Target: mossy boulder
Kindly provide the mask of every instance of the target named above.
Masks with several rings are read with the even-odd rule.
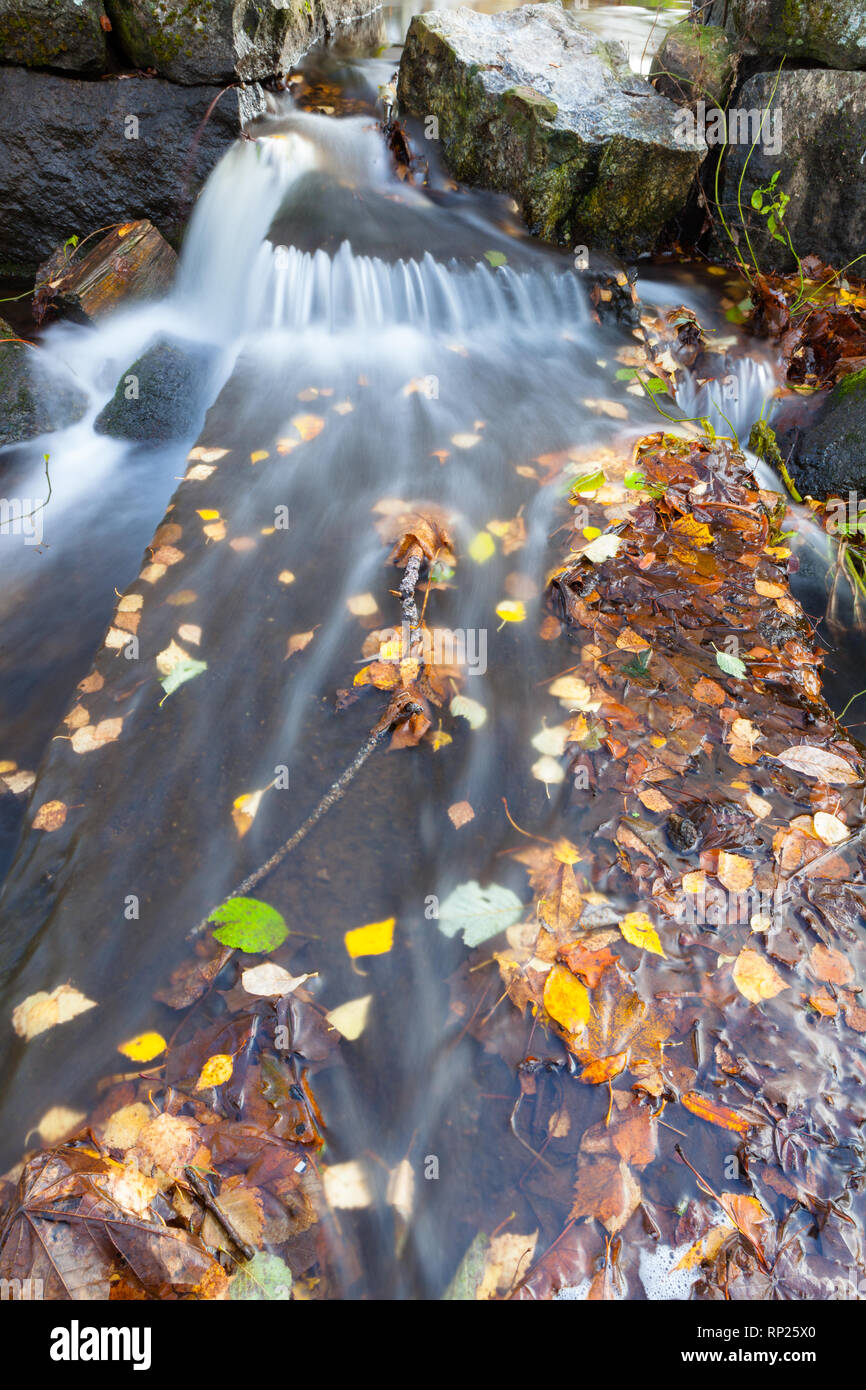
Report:
[[[413,17],[400,66],[398,96],[402,110],[425,120],[435,116],[444,160],[457,180],[513,194],[531,230],[557,244],[583,244],[630,254],[651,249],[665,223],[682,209],[705,148],[702,142],[689,148],[676,134],[677,107],[631,71],[622,45],[603,42],[558,4],[542,4],[495,15],[465,9],[429,13]]]
[[[203,408],[204,396],[213,361],[213,352],[198,345],[163,340],[150,347],[131,365],[118,382],[113,396],[97,417],[94,426],[96,432],[127,440],[146,442],[163,442],[181,438],[194,431]]]
[[[287,71],[312,43],[331,33],[339,24],[369,13],[370,0],[105,0],[117,42],[133,66],[154,69],[161,75],[179,83],[190,84],[256,80]]]
[[[81,418],[86,412],[88,401],[86,392],[77,385],[71,375],[48,368],[41,351],[22,342],[0,341],[0,445],[24,441],[65,427]],[[0,340],[16,338],[15,330],[0,318]]]
[[[684,21],[669,30],[651,65],[650,78],[657,91],[674,101],[688,103],[703,100],[708,104],[724,107],[732,87],[736,70],[736,49],[731,38],[722,27]]]
[[[713,0],[703,11],[704,18],[712,24],[724,24],[744,52],[780,59],[785,56],[791,65],[808,59],[836,69],[866,69],[866,6],[862,0]]]
[[[728,146],[724,161],[722,202],[725,218],[739,244],[740,253],[763,269],[793,270],[796,263],[786,241],[778,241],[768,232],[766,210],[776,195],[760,194],[764,212],[752,207],[753,194],[768,186],[774,174],[779,171],[776,187],[790,198],[784,220],[795,251],[802,258],[811,253],[839,269],[862,254],[866,237],[866,166],[862,161],[866,135],[866,72],[811,70],[782,71],[777,81],[776,73],[758,74],[745,83],[735,99],[738,112],[769,112],[764,123],[764,135],[753,147],[750,135],[760,121],[752,120],[744,137]]]
[[[39,68],[50,68],[87,74],[97,74],[106,71],[108,57],[106,33],[103,24],[105,14],[101,0],[0,0],[0,63]]]
[[[830,495],[847,497],[849,490],[866,497],[866,369],[844,377],[828,395],[812,424],[803,431],[792,431],[778,440],[782,454],[789,457],[788,467],[800,494],[822,500]]]

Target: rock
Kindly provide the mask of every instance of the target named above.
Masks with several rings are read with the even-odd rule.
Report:
[[[0,342],[0,445],[19,442],[66,427],[81,418],[86,412],[88,401],[87,394],[75,383],[73,378],[56,370],[48,371],[40,350],[20,342]],[[15,330],[0,318],[0,339],[16,338]]]
[[[800,494],[820,500],[830,495],[846,498],[850,490],[862,497],[866,494],[866,462],[862,443],[866,435],[866,368],[843,378],[828,395],[813,422],[802,431],[795,430],[778,438],[782,457],[789,457],[788,467]]]
[[[414,16],[400,66],[398,97],[403,109],[426,120],[435,116],[446,163],[458,180],[512,193],[532,231],[555,243],[578,243],[628,254],[651,248],[664,224],[683,207],[705,147],[688,148],[675,134],[676,106],[631,72],[622,45],[602,41],[557,4],[543,4],[492,15],[461,9]]]
[[[38,323],[47,313],[61,313],[82,323],[101,318],[130,301],[162,296],[174,277],[177,255],[149,220],[143,219],[116,227],[79,256],[62,246],[37,272],[33,312]]]
[[[113,396],[97,417],[93,425],[96,432],[134,441],[160,442],[181,438],[194,429],[202,408],[204,390],[210,374],[213,354],[198,346],[165,340],[155,344],[133,363],[119,381]]]
[[[0,0],[0,62],[38,68],[48,68],[93,74],[105,72],[108,64],[107,38],[103,23],[105,16],[101,0]]]
[[[371,0],[251,0],[105,0],[116,38],[131,62],[139,68],[151,68],[174,81],[187,84],[258,80],[288,71],[312,44],[336,29],[341,24],[367,14],[375,6]]]
[[[83,236],[96,227],[148,217],[170,242],[178,242],[192,200],[213,166],[249,121],[265,110],[265,95],[257,85],[223,93],[203,129],[199,130],[217,93],[213,87],[183,87],[159,80],[137,77],[93,82],[18,68],[0,68],[0,206],[4,211],[0,228],[0,261],[20,269],[35,267],[61,242],[74,235]]]
[[[866,8],[861,0],[769,0],[714,0],[703,11],[705,20],[712,24],[724,24],[728,31],[736,36],[744,52],[781,58],[785,56],[790,64],[811,60],[839,69],[866,69]]]
[[[771,108],[769,104],[776,73],[758,74],[745,83],[735,98],[738,111],[771,110],[764,126],[769,140],[752,146],[749,138],[731,144],[725,157],[723,205],[727,222],[735,230],[743,217],[760,269],[792,270],[796,263],[787,245],[774,239],[766,229],[766,219],[751,208],[752,193],[768,184],[777,168],[780,172],[777,187],[790,197],[784,221],[798,256],[814,255],[840,269],[862,253],[866,239],[866,166],[860,161],[866,141],[866,73],[811,70],[782,71]],[[745,166],[739,206],[736,192]],[[740,231],[740,250],[749,255]]]
[[[669,30],[651,65],[650,78],[657,91],[674,101],[690,103],[702,99],[707,103],[724,107],[734,80],[736,65],[735,49],[731,39],[723,28],[684,21]]]

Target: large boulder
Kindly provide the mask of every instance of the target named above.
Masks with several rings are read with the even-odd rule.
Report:
[[[863,444],[866,433],[866,369],[843,378],[829,394],[812,423],[803,431],[793,430],[779,438],[781,452],[788,460],[788,468],[801,495],[821,499],[831,495],[847,498],[849,490],[866,497],[866,455]]]
[[[204,123],[217,92],[211,87],[184,87],[159,80],[138,77],[91,82],[18,68],[0,68],[0,208],[0,263],[26,269],[40,264],[60,242],[102,226],[148,217],[173,244],[179,240],[191,203],[208,173],[250,120],[265,110],[265,95],[257,85],[224,92]]]
[[[784,218],[796,255],[814,254],[839,269],[862,254],[866,240],[866,165],[861,161],[866,138],[866,73],[816,70],[782,71],[771,103],[776,73],[758,74],[743,85],[734,102],[739,113],[769,111],[764,127],[767,138],[751,144],[757,120],[742,125],[747,132],[738,142],[730,144],[725,157],[723,205],[726,220],[739,239],[740,253],[751,256],[744,234],[744,225],[760,269],[792,270],[796,264],[786,240],[779,241],[769,232],[767,209],[781,191],[790,198]],[[753,194],[768,186],[777,169],[779,173],[774,195],[762,194],[754,200],[762,204],[761,211],[752,207]]]
[[[81,418],[86,412],[88,401],[87,393],[76,384],[72,376],[55,370],[49,372],[40,349],[30,346],[19,339],[8,323],[0,318],[0,445],[19,442],[63,428]]]
[[[676,107],[630,70],[622,45],[604,42],[556,4],[542,4],[491,15],[463,9],[422,14],[412,19],[400,67],[398,95],[403,110],[426,120],[435,116],[445,161],[458,180],[512,193],[532,230],[549,241],[606,248],[628,254],[651,248],[664,224],[683,207],[705,148],[700,141],[690,149],[675,133]]]
[[[163,442],[181,438],[194,430],[202,411],[205,388],[209,379],[213,360],[213,353],[200,346],[165,340],[153,345],[135,361],[118,381],[114,394],[93,423],[96,432],[118,438],[142,442]]]
[[[101,0],[0,0],[0,62],[39,68],[49,68],[94,74],[104,72],[107,66],[106,18]]]
[[[743,52],[787,58],[788,62],[814,61],[839,69],[866,69],[866,6],[859,0],[716,0],[702,8],[704,19],[713,24],[722,24],[736,36]]]
[[[374,0],[105,0],[117,41],[134,66],[153,69],[176,82],[191,84],[264,78],[287,71],[312,44],[333,31],[338,25],[369,13]]]
[[[708,104],[724,107],[731,90],[736,70],[736,55],[733,41],[722,27],[684,21],[669,30],[651,65],[650,78],[657,91],[674,101],[690,103],[702,99]]]

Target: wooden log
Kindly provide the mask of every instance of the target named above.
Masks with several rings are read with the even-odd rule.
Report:
[[[58,314],[85,322],[102,318],[130,301],[159,297],[166,292],[174,276],[177,258],[173,249],[149,220],[141,219],[114,228],[87,250],[84,243],[69,255],[67,247],[59,248],[39,270],[33,305],[34,316],[39,323],[48,315]]]

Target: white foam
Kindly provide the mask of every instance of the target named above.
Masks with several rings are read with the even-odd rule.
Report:
[[[700,1275],[700,1268],[673,1270],[675,1266],[692,1246],[687,1242],[674,1248],[664,1245],[655,1246],[648,1249],[641,1249],[639,1259],[639,1273],[648,1301],[688,1301],[692,1287]]]

